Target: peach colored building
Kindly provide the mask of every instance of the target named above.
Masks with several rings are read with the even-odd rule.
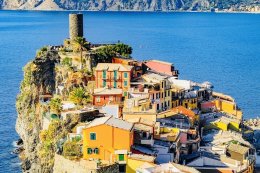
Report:
[[[94,89],[93,100],[93,104],[96,106],[102,106],[108,104],[120,104],[122,101],[122,89],[114,88],[97,88],[99,89]]]
[[[133,69],[133,66],[126,65],[114,63],[99,63],[95,69],[96,85],[97,88],[106,88],[104,87],[111,88],[115,88],[122,89],[123,91],[123,96],[127,96],[127,92],[130,87],[130,83]]]

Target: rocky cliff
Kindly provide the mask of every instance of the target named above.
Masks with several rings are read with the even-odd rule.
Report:
[[[3,9],[22,9],[45,10],[78,10],[101,11],[213,11],[239,11],[260,12],[260,4],[259,0],[0,0],[0,7]]]
[[[24,79],[21,84],[20,90],[20,94],[18,95],[16,104],[18,115],[16,126],[16,130],[24,142],[24,161],[22,167],[24,172],[30,170],[30,172],[45,172],[41,170],[41,161],[38,153],[40,145],[40,137],[39,139],[42,123],[42,118],[40,114],[39,96],[41,92],[52,93],[55,88],[55,72],[54,74],[55,63],[60,60],[57,52],[53,51],[47,51],[40,54],[32,61],[27,64],[24,68]]]

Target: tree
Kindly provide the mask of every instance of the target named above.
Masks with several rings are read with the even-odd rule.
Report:
[[[80,69],[84,68],[83,67],[83,51],[87,49],[86,48],[89,43],[85,41],[86,40],[82,37],[76,37],[74,40],[74,42],[77,48],[80,52],[80,57],[81,65]]]
[[[70,92],[69,96],[69,100],[70,100],[76,104],[79,105],[81,105],[92,102],[90,100],[90,94],[86,92],[84,88],[80,87],[77,88],[75,88]]]
[[[117,43],[119,44],[112,45],[108,45],[100,48],[96,50],[96,55],[97,61],[98,63],[103,62],[108,62],[106,63],[112,62],[112,58],[118,54],[125,57],[130,59],[132,57],[130,56],[132,53],[132,47],[131,47],[127,45],[122,43]]]
[[[56,98],[52,98],[49,104],[51,111],[56,113],[59,114],[60,114],[61,110],[62,110],[62,106],[61,99],[57,97]]]

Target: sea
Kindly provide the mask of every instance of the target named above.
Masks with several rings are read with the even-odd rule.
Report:
[[[244,113],[244,118],[255,118],[260,115],[260,14],[238,13],[187,13],[177,12],[173,13],[153,12],[84,12],[84,34],[86,39],[93,43],[115,43],[119,41],[133,46],[133,57],[138,60],[155,59],[172,62],[180,72],[180,79],[186,79],[201,82],[207,81],[211,82],[214,86],[215,91],[222,92],[233,96],[238,104],[242,109]],[[14,141],[19,138],[15,130],[15,126],[17,115],[15,107],[15,103],[16,97],[19,92],[19,86],[23,76],[22,68],[26,63],[34,58],[36,50],[46,45],[61,45],[64,39],[69,36],[68,25],[68,16],[70,12],[15,11],[0,11],[0,124],[0,172],[11,173],[16,173],[21,172],[20,162],[17,156],[11,153],[14,148]]]

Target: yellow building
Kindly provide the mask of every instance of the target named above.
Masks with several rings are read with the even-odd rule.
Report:
[[[155,157],[146,155],[137,154],[133,154],[129,156],[127,161],[126,172],[129,173],[136,173],[137,168],[138,168],[142,165],[146,163],[148,163],[154,165],[154,163]]]
[[[217,99],[214,100],[215,104],[217,110],[222,111],[228,114],[235,116],[237,119],[242,120],[242,112],[237,106],[235,101],[231,96],[225,95],[221,93],[213,92],[212,96]]]
[[[150,99],[152,100],[152,103],[156,105],[156,108],[157,112],[158,112],[170,109],[172,107],[171,100],[172,100],[171,95],[171,88],[170,83],[167,76],[163,76],[155,73],[149,73],[142,76],[142,78],[148,83],[154,87],[151,87],[149,91],[150,95]]]
[[[191,97],[187,98],[185,98],[185,92],[186,92],[185,88],[181,88],[174,85],[173,85],[171,90],[172,96],[172,100],[171,105],[172,103],[172,108],[179,106],[182,106],[189,109],[197,109],[198,107],[198,97],[196,96]]]
[[[131,146],[133,143],[133,123],[127,122],[120,119],[115,118],[111,116],[106,117],[97,118],[87,125],[83,130],[83,158],[86,159],[90,159],[90,158],[103,160],[112,163],[118,162],[120,164],[126,164],[127,155],[130,150]]]
[[[219,129],[225,131],[230,130],[239,131],[241,130],[240,125],[240,120],[234,119],[235,118],[230,118],[223,116],[221,118],[216,120],[216,121],[211,122],[209,125],[205,126],[206,128],[211,129],[211,128],[215,129]]]

